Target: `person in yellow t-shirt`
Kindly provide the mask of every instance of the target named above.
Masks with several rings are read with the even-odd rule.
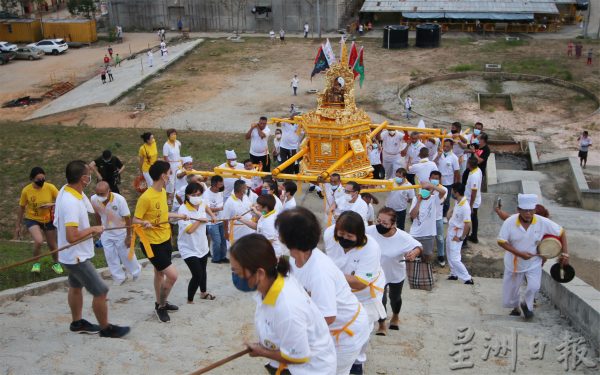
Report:
[[[167,298],[178,276],[178,272],[171,260],[171,255],[173,250],[171,242],[171,231],[168,219],[181,219],[190,220],[187,216],[169,211],[165,187],[169,181],[171,171],[169,162],[159,160],[150,166],[149,173],[153,182],[138,200],[134,214],[133,223],[142,225],[145,239],[151,249],[146,248],[145,244],[141,245],[143,253],[147,255],[148,249],[155,255],[149,259],[153,266],[155,271],[154,284],[156,297],[155,312],[161,322],[170,322],[168,311],[177,311],[178,307],[167,302]]]
[[[144,177],[148,187],[152,186],[153,181],[149,173],[150,166],[156,162],[158,155],[158,153],[155,139],[152,133],[146,132],[141,135],[141,137],[144,143],[140,146],[138,154],[139,158],[139,167],[140,173],[142,173]]]
[[[21,239],[22,223],[24,223],[34,241],[34,246],[33,255],[36,256],[40,254],[42,245],[45,237],[49,247],[52,251],[57,248],[57,244],[56,229],[53,224],[53,207],[59,190],[52,184],[45,181],[45,171],[40,167],[34,167],[30,173],[30,179],[32,182],[23,188],[20,198],[15,231],[15,239]],[[62,274],[63,270],[58,260],[58,253],[54,253],[52,257],[54,261],[52,268],[57,274]],[[41,269],[41,263],[35,262],[30,272],[39,273]]]

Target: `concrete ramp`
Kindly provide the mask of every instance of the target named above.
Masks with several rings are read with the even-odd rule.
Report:
[[[129,91],[175,62],[202,42],[202,38],[178,44],[168,46],[169,52],[167,60],[161,58],[160,51],[155,51],[153,55],[153,67],[149,67],[147,53],[139,53],[135,59],[122,61],[121,66],[113,67],[112,71],[114,78],[114,82],[109,82],[102,84],[99,73],[91,79],[39,109],[26,119],[31,120],[92,106],[107,106],[112,104]],[[97,69],[101,70],[101,63]]]

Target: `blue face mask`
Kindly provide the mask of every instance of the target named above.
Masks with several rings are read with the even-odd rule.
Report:
[[[474,135],[478,135],[476,136],[480,135],[481,131],[480,129],[474,129],[473,131]]]
[[[430,191],[425,189],[421,189],[420,192],[421,197],[424,199],[426,199],[430,197],[431,193]]]
[[[237,275],[236,273],[232,272],[232,281],[234,285],[239,291],[246,292],[252,292],[257,290],[256,286],[254,287],[250,287],[248,283],[248,280]]]
[[[261,191],[261,195],[269,195],[269,190],[267,189],[262,189]]]
[[[396,183],[398,184],[402,184],[404,179],[400,177],[396,177],[395,180]]]
[[[440,181],[437,179],[431,179],[430,182],[432,185],[437,186],[438,186]]]
[[[479,144],[479,139],[475,138],[472,143],[475,144]]]

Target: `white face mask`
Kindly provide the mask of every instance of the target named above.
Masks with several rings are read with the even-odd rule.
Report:
[[[345,197],[346,202],[350,203],[353,199],[354,198],[352,194],[346,194]]]
[[[105,197],[101,196],[97,196],[98,201],[101,203],[105,202],[108,198],[108,196]]]
[[[236,160],[231,160],[230,162],[229,160],[229,165],[232,167],[236,166],[237,163]]]
[[[202,202],[202,197],[198,196],[189,196],[189,201],[192,205],[197,206],[195,205],[200,205]]]

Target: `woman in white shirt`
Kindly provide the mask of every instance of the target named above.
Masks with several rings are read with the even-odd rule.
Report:
[[[167,193],[172,197],[175,191],[175,182],[177,171],[181,165],[181,143],[177,139],[177,133],[175,129],[167,129],[167,135],[168,139],[165,143],[163,147],[163,157],[165,161],[169,162],[171,169],[172,173],[169,178],[169,182],[166,188]]]
[[[396,213],[394,209],[387,207],[383,207],[378,213],[376,224],[368,227],[365,232],[374,238],[381,248],[381,263],[387,282],[383,296],[382,303],[386,308],[387,302],[386,294],[389,295],[391,309],[393,314],[388,327],[392,330],[399,330],[399,315],[402,304],[402,296],[401,296],[403,285],[406,275],[406,269],[405,260],[413,261],[421,252],[421,244],[407,233],[401,230],[396,227]],[[386,335],[385,319],[380,319],[377,335]]]
[[[336,354],[334,343],[322,314],[305,290],[294,277],[289,276],[290,264],[284,256],[277,258],[270,242],[261,234],[251,234],[238,239],[231,248],[230,256],[234,285],[241,291],[247,292],[257,290],[255,298],[257,305],[255,313],[255,325],[259,342],[247,344],[252,357],[265,357],[271,361],[265,366],[271,374],[284,374],[285,368],[291,375],[332,375],[336,373]]]
[[[250,228],[255,230],[260,234],[267,238],[271,243],[278,258],[282,253],[282,248],[279,239],[279,235],[275,227],[275,222],[277,215],[275,208],[275,197],[269,194],[267,195],[262,195],[257,198],[256,205],[251,208],[258,219],[257,221],[249,220],[242,217],[235,218]]]
[[[386,313],[382,303],[383,292],[386,283],[385,276],[380,264],[381,250],[375,239],[365,233],[365,226],[361,215],[353,211],[345,211],[337,218],[335,226],[328,227],[323,235],[327,254],[344,274],[346,279],[359,301],[364,307],[368,314],[371,330],[377,320],[386,318]],[[362,373],[362,368],[366,358],[366,343],[362,348],[351,373]]]
[[[323,315],[336,345],[337,363],[336,375],[348,375],[363,346],[368,341],[371,330],[367,313],[351,290],[343,274],[336,266],[330,258],[317,248],[321,232],[318,220],[310,210],[302,207],[297,207],[286,211],[277,216],[276,224],[282,243],[290,249],[292,274],[300,283],[309,294],[311,298]]]
[[[202,200],[202,196],[204,189],[199,183],[191,183],[186,186],[184,204],[179,207],[178,213],[186,216],[189,220],[182,220],[178,222],[179,229],[178,242],[178,248],[181,256],[190,270],[192,277],[188,285],[188,303],[193,303],[195,293],[200,287],[200,299],[215,300],[214,296],[207,292],[207,281],[206,268],[209,249],[206,232],[207,214],[214,220],[216,220],[216,216]]]

